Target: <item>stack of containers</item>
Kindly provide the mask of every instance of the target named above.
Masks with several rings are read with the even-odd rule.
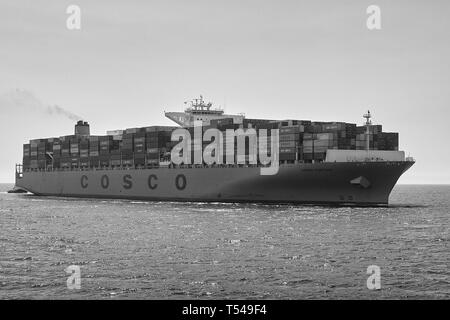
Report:
[[[60,139],[55,139],[53,143],[53,167],[56,168],[60,168],[61,162],[61,143]]]
[[[313,160],[322,161],[326,158],[326,151],[329,149],[356,149],[356,145],[358,144],[357,128],[355,124],[340,122],[314,122],[306,128],[307,133],[304,135],[303,148],[303,156],[304,160],[309,161]]]
[[[385,150],[398,151],[398,139],[399,141],[398,133],[388,132],[380,133],[379,132],[378,143],[378,149],[381,150]]]
[[[302,154],[300,151],[300,158],[299,156],[299,148],[301,152],[301,148],[303,141],[303,134],[305,130],[304,125],[299,124],[295,124],[292,122],[288,122],[288,126],[284,126],[282,125],[279,129],[279,149],[280,161],[287,161],[291,162],[300,159]]]
[[[148,131],[152,129],[148,128],[146,134],[146,154],[147,152],[146,159],[147,157],[146,164],[149,165],[155,165],[159,164],[158,136],[158,132],[156,131]]]
[[[111,132],[109,132],[114,134],[108,134],[108,135],[112,136],[112,144],[110,150],[110,165],[113,167],[121,166],[122,164],[122,156],[121,151],[122,153],[121,147],[123,135],[123,131],[115,130],[117,131]]]
[[[125,166],[132,166],[133,164],[133,151],[134,137],[134,133],[136,129],[127,129],[125,133],[123,136],[121,148],[122,165]]]
[[[37,151],[38,168],[41,169],[47,168],[46,167],[46,157],[47,147],[47,143],[46,139],[42,139],[38,142]]]
[[[326,151],[329,149],[338,149],[338,133],[333,133],[329,132],[327,133],[309,133],[304,135],[303,147],[304,159],[307,160],[324,160],[326,156]]]
[[[90,167],[99,167],[99,149],[100,151],[99,137],[97,136],[90,136],[89,139],[89,161]]]
[[[134,165],[141,166],[145,166],[146,152],[146,136],[145,129],[144,129],[134,134],[134,143],[133,141],[134,147]]]
[[[30,144],[23,144],[23,163],[22,161],[23,169],[25,170],[30,168],[30,159],[31,161],[30,154]]]
[[[379,148],[378,143],[379,138],[382,133],[382,126],[380,125],[369,125],[369,149],[372,150],[384,150],[381,148]],[[365,150],[366,148],[367,134],[367,127],[365,126],[358,126],[356,129],[356,149],[359,150]]]
[[[322,131],[323,125],[327,123],[321,122],[311,122],[307,127],[306,125],[305,132],[310,133],[321,133]]]
[[[63,136],[65,137],[60,137],[61,145],[61,152],[60,167],[63,168],[70,168],[71,161],[70,154],[70,138],[67,136]]]
[[[112,147],[113,142],[113,137],[108,135],[106,136],[100,136],[99,139],[99,149],[100,147],[99,154],[99,166],[102,167],[109,167],[110,165],[110,151]]]
[[[37,169],[38,167],[38,147],[39,139],[35,140],[31,140],[30,143],[30,168],[33,169]]]
[[[80,148],[79,144],[80,140],[78,137],[72,137],[74,138],[70,138],[70,166],[73,168],[78,168],[79,166],[80,158]]]
[[[291,120],[274,121],[270,121],[270,123],[276,123],[278,128],[284,127],[288,127],[302,125],[305,127],[305,132],[309,132],[307,131],[307,127],[311,126],[311,121],[307,120],[295,120],[289,119]]]
[[[242,122],[242,127],[245,128],[261,128],[270,126],[271,120],[263,119],[248,119],[244,118]]]
[[[58,140],[57,138],[50,138],[46,140],[46,167],[52,166],[53,165],[53,161],[52,156],[49,156],[47,154],[48,153],[52,155],[53,153],[53,146],[54,142]]]
[[[172,132],[178,127],[168,127],[152,126],[152,127],[117,130],[106,136],[90,136],[86,138],[81,138],[75,135],[56,138],[31,140],[29,144],[24,144],[23,163],[24,169],[45,168],[52,164],[54,168],[64,168],[91,167],[159,165],[160,161],[170,161],[170,151],[177,141],[171,141]],[[364,150],[366,146],[366,126],[358,126],[354,124],[338,122],[313,122],[305,120],[296,120],[274,121],[258,119],[244,119],[242,124],[234,124],[232,118],[212,120],[210,126],[204,126],[202,134],[209,128],[216,128],[222,131],[224,139],[224,155],[223,164],[228,156],[233,155],[233,163],[244,160],[248,163],[254,161],[249,156],[249,144],[246,138],[245,154],[237,154],[237,141],[234,135],[229,138],[226,134],[227,129],[235,130],[239,128],[254,128],[259,135],[261,129],[267,129],[267,138],[263,142],[259,136],[257,149],[263,144],[270,153],[271,143],[271,129],[279,128],[279,142],[280,160],[290,162],[297,160],[309,161],[313,160],[324,161],[327,149],[353,149]],[[369,125],[370,150],[398,150],[398,133],[382,132],[382,125]],[[194,127],[188,128],[191,135],[192,149],[192,161],[197,148],[203,153],[205,146],[211,143],[210,141],[195,141]],[[46,153],[52,153],[54,158],[50,157]]]
[[[167,127],[156,126],[145,128],[146,160],[146,164],[150,166],[159,165],[160,159],[165,159],[169,153],[170,156],[171,147],[177,144],[179,142],[172,142],[171,139],[172,131],[176,128],[172,127]]]
[[[322,132],[327,133],[335,133],[337,136],[337,145],[338,149],[355,149],[356,145],[356,124],[347,123],[341,122],[333,122],[327,123],[322,124]]]
[[[311,122],[305,129],[305,133],[303,137],[302,157],[303,161],[307,161],[308,162],[314,160],[320,160],[317,158],[323,158],[322,154],[323,150],[315,149],[315,142],[317,138],[316,134],[322,132],[323,126],[326,123],[320,122]]]
[[[89,167],[89,140],[85,138],[82,138],[79,143],[80,155],[80,166],[81,168],[85,168]]]

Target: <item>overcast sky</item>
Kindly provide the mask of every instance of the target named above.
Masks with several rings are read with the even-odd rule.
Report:
[[[450,160],[448,117],[450,113],[450,1],[363,1],[305,1],[255,0],[101,1],[97,0],[51,1],[1,0],[0,5],[0,148],[0,182],[12,182],[14,178],[14,164],[21,161],[22,145],[30,139],[73,134],[73,118],[79,116],[91,123],[91,133],[104,134],[107,130],[172,123],[164,117],[163,111],[182,111],[184,101],[203,94],[205,99],[225,108],[227,113],[245,113],[248,117],[283,119],[288,118],[363,123],[362,115],[369,107],[374,116],[374,122],[382,124],[385,131],[398,131],[400,135],[400,148],[415,157],[418,162],[401,178],[400,183],[450,183]],[[374,3],[381,8],[381,30],[368,30],[366,26],[366,8]],[[81,7],[81,30],[68,30],[66,9],[71,3]]]

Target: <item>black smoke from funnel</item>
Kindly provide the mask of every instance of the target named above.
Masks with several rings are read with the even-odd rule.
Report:
[[[1,112],[7,112],[7,110],[24,109],[32,109],[43,112],[50,115],[56,115],[63,116],[71,120],[76,121],[83,118],[57,105],[47,105],[43,103],[31,92],[27,90],[21,89],[16,89],[0,95],[0,108]]]
[[[82,118],[68,111],[63,108],[56,105],[52,106],[48,106],[47,109],[47,113],[51,114],[56,114],[60,115],[65,116],[70,119],[76,121],[80,120]]]

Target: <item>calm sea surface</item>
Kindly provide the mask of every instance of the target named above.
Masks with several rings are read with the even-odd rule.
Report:
[[[337,208],[309,206],[148,202],[37,197],[30,195],[4,193],[12,185],[0,185],[0,299],[89,299],[93,298],[108,299],[189,299],[306,299],[310,298],[329,299],[382,299],[450,298],[450,186],[399,185],[392,191],[389,208]],[[68,275],[65,270],[69,265],[79,265],[81,272],[81,290],[69,290],[66,283]],[[381,268],[381,290],[367,289],[367,268],[370,264]]]

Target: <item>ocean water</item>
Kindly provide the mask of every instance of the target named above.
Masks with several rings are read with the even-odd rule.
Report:
[[[28,194],[8,194],[4,192],[12,185],[0,185],[0,299],[292,299],[450,299],[450,228],[449,224],[450,186],[426,185],[400,185],[395,187],[390,199],[391,205],[386,208],[364,208],[246,204],[150,202],[36,197]],[[380,267],[380,290],[369,290],[367,286],[367,268],[372,265]],[[68,289],[66,268],[72,265],[80,266],[80,289]]]

